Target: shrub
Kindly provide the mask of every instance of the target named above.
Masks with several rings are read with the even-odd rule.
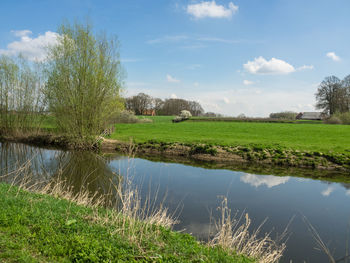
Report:
[[[112,123],[149,123],[154,122],[150,119],[146,118],[141,118],[141,119],[136,116],[135,115],[133,111],[125,110],[114,115],[110,121]]]
[[[188,120],[191,116],[192,118],[192,114],[188,111],[186,110],[182,110],[179,116],[177,116],[171,121],[174,123],[180,122],[186,120]]]
[[[324,121],[325,123],[330,124],[342,124],[342,123],[341,119],[334,115],[332,115],[332,116]]]
[[[187,119],[191,117],[192,117],[192,115],[189,111],[185,110],[182,110],[180,114],[180,117],[184,118],[182,119]]]
[[[275,119],[284,119],[295,120],[297,115],[297,113],[288,111],[283,111],[285,112],[271,113],[269,116],[270,118]]]
[[[116,123],[137,123],[139,120],[134,114],[133,112],[128,110],[124,110],[116,114],[112,117],[111,122]]]
[[[334,116],[340,119],[343,125],[344,124],[350,124],[350,112],[345,112],[343,113],[336,113],[332,116]]]

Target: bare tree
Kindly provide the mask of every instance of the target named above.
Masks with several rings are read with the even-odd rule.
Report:
[[[125,99],[125,106],[127,110],[134,111],[136,115],[140,115],[144,114],[148,110],[154,110],[157,115],[178,115],[182,110],[186,110],[190,111],[193,116],[198,116],[204,114],[204,111],[202,107],[199,102],[193,101],[189,101],[182,99],[169,99],[163,100],[159,98],[153,98],[148,95],[143,93],[139,93],[138,95],[131,97]]]
[[[334,76],[330,76],[325,78],[320,85],[318,89],[316,95],[315,93],[317,103],[315,108],[325,110],[323,111],[331,115],[338,111],[342,112],[346,111],[346,107],[344,103],[344,97],[345,95],[344,90],[342,87],[342,83],[339,78]]]
[[[144,93],[140,93],[130,98],[127,98],[126,101],[126,108],[135,112],[136,115],[143,115],[146,110],[151,109],[152,105],[152,97]]]
[[[189,101],[189,110],[193,116],[199,116],[203,114],[204,112],[203,108],[202,107],[199,102],[193,101]]]
[[[183,99],[175,99],[171,98],[173,99],[166,99],[163,106],[163,110],[162,111],[164,115],[176,115],[180,114],[181,110],[190,110],[189,103],[189,102]]]
[[[349,75],[345,77],[342,82],[343,89],[345,90],[345,102],[347,106],[347,111],[349,111],[350,109],[350,75]]]
[[[154,98],[153,101],[153,109],[154,109],[156,114],[158,115],[160,114],[162,109],[164,105],[164,101],[162,99],[158,98]]]

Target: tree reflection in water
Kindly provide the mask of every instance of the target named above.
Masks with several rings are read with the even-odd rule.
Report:
[[[27,185],[44,186],[50,183],[60,182],[64,181],[65,190],[70,190],[73,194],[77,194],[82,190],[86,191],[95,198],[103,198],[103,201],[106,206],[117,206],[117,189],[121,181],[121,177],[111,171],[107,164],[107,160],[100,156],[92,152],[80,151],[72,151],[48,150],[15,143],[0,143],[0,181],[17,185],[25,182]]]

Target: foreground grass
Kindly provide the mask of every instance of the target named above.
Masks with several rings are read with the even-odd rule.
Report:
[[[195,144],[199,143],[223,146],[241,146],[258,145],[267,148],[284,148],[296,150],[307,151],[350,153],[350,125],[344,125],[313,124],[303,123],[271,123],[237,122],[225,122],[207,121],[195,122],[187,121],[175,124],[171,122],[172,117],[156,116],[158,117],[148,117],[155,121],[151,123],[123,124],[117,124],[115,133],[111,135],[111,139],[116,139],[124,141],[128,141],[132,138],[134,142],[141,143],[150,141],[171,143],[171,142]]]
[[[0,262],[7,262],[149,262],[255,262],[246,257],[235,255],[224,250],[217,246],[212,247],[198,243],[191,235],[174,232],[166,228],[141,222],[128,222],[124,220],[107,220],[113,213],[106,209],[81,206],[69,201],[47,195],[31,193],[5,184],[0,184]],[[140,231],[128,229],[131,225],[140,227]]]

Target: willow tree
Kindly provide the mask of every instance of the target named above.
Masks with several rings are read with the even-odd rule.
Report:
[[[117,40],[107,38],[105,34],[98,35],[94,33],[90,24],[65,24],[61,25],[58,31],[59,36],[57,44],[49,48],[47,75],[48,78],[46,92],[46,96],[50,112],[54,115],[59,129],[63,132],[80,139],[91,138],[91,136],[98,135],[108,124],[110,119],[122,106],[120,95],[122,83],[122,73],[119,55],[119,46]]]

